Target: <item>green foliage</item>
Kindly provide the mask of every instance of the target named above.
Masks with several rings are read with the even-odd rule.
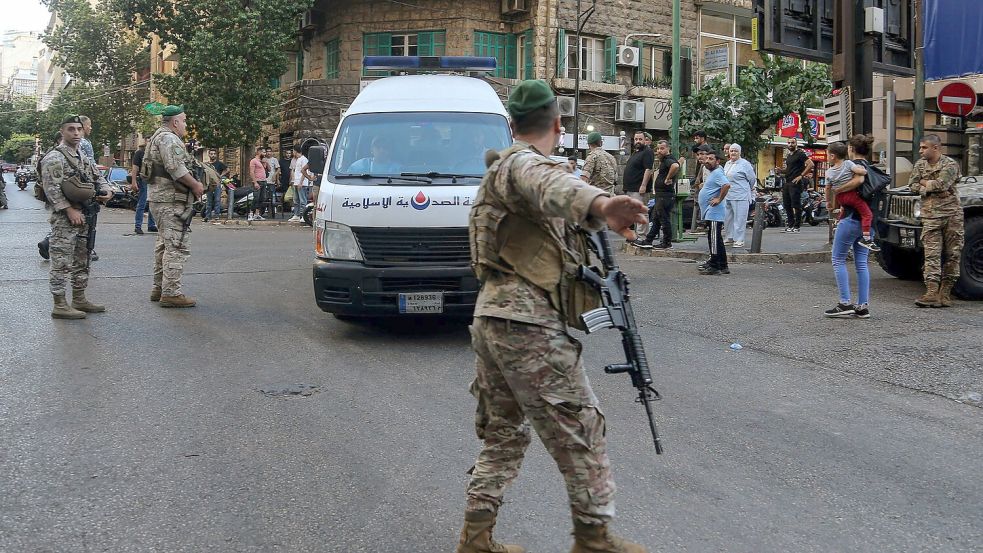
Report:
[[[753,63],[742,70],[736,86],[725,84],[718,78],[706,84],[696,93],[682,100],[680,119],[683,132],[688,134],[703,129],[713,142],[736,142],[742,146],[744,157],[753,163],[757,162],[757,153],[768,141],[761,136],[770,133],[781,118],[791,112],[799,113],[803,126],[803,134],[810,143],[814,138],[809,135],[807,108],[822,107],[823,99],[830,93],[832,86],[827,65],[810,63],[803,67],[802,62],[763,54],[761,66]]]
[[[32,96],[20,96],[10,100],[0,100],[0,143],[8,139],[15,133],[34,134],[38,132],[39,126],[39,114],[36,110],[36,98]]]
[[[5,141],[0,149],[0,155],[6,162],[21,163],[28,162],[34,153],[35,145],[35,137],[30,134],[15,133]]]
[[[164,44],[174,45],[180,58],[176,75],[161,75],[157,77],[161,90],[171,102],[184,105],[190,124],[198,139],[215,147],[249,145],[256,141],[264,122],[271,122],[279,110],[280,96],[271,84],[285,72],[287,65],[286,49],[296,39],[294,33],[299,15],[313,4],[313,0],[175,0],[164,2],[157,0],[113,0],[141,35],[156,34]]]

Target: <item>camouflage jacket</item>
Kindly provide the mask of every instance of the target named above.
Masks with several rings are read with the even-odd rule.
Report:
[[[516,158],[492,180],[486,178],[480,186],[496,188],[492,197],[508,199],[498,206],[510,215],[537,221],[549,220],[558,236],[566,236],[566,222],[576,223],[585,228],[597,230],[603,227],[603,221],[595,220],[589,213],[590,204],[599,196],[606,195],[604,191],[589,185],[566,170],[564,164],[553,161],[528,144],[516,141],[516,146],[524,148],[512,155]],[[482,284],[476,303],[475,315],[512,320],[562,330],[567,328],[560,313],[551,302],[549,293],[515,274],[493,272]]]
[[[591,185],[602,189],[606,189],[614,186],[616,182],[617,168],[617,162],[613,156],[601,148],[593,148],[587,156],[583,169],[583,174],[588,180]]]
[[[190,173],[195,159],[187,152],[183,140],[167,127],[160,127],[148,141],[144,161],[144,171],[148,179],[148,200],[152,202],[186,202],[188,195],[187,189],[176,181]]]
[[[911,191],[920,194],[922,198],[921,211],[921,218],[934,218],[951,216],[962,213],[958,192],[956,184],[959,178],[960,171],[957,163],[947,156],[943,155],[933,168],[925,159],[920,159],[914,164],[909,180],[909,187]]]
[[[81,153],[79,149],[72,150],[66,146],[60,146],[48,152],[43,158],[40,165],[42,185],[46,196],[56,212],[60,212],[69,207],[73,207],[62,191],[62,183],[65,178],[69,178],[81,173],[82,179],[97,183],[97,187],[107,185],[106,180],[91,161]],[[73,166],[78,167],[78,172]]]

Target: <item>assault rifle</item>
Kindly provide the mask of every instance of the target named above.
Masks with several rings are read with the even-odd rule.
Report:
[[[645,409],[657,454],[661,454],[663,449],[654,418],[651,403],[662,398],[652,385],[652,380],[642,342],[629,300],[629,280],[617,265],[605,230],[587,233],[590,239],[589,245],[603,265],[606,277],[597,268],[580,265],[577,277],[597,290],[601,298],[601,307],[588,311],[581,316],[588,333],[607,328],[617,328],[622,333],[622,343],[626,358],[626,363],[607,365],[603,370],[609,374],[629,373],[634,388],[638,391],[637,402],[642,403]]]

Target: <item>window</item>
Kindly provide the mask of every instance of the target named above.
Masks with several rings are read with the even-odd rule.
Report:
[[[446,34],[442,29],[438,31],[413,31],[393,33],[367,33],[363,35],[363,56],[441,56],[445,54]],[[387,71],[368,71],[363,69],[363,75],[370,76],[386,76],[391,74]]]
[[[517,39],[516,35],[477,31],[474,34],[474,56],[491,57],[496,59],[496,69],[493,73],[494,77],[516,78],[516,57]]]
[[[580,78],[584,80],[601,82],[605,81],[606,72],[605,55],[605,40],[600,38],[581,36],[580,48],[584,67],[582,68]],[[576,36],[568,33],[566,48],[566,78],[575,78],[578,67]]]
[[[516,54],[516,60],[515,62],[517,70],[516,78],[522,80],[532,79],[534,75],[533,64],[533,30],[530,29],[516,36],[517,43]]]
[[[637,85],[666,88],[671,86],[672,53],[671,47],[647,44],[637,44],[640,53],[639,78],[635,80]]]
[[[760,56],[751,49],[751,18],[703,11],[700,16],[699,59],[700,84],[720,76],[727,84],[735,84],[738,80],[741,68],[748,66],[751,60],[761,63]]]
[[[325,43],[325,70],[324,79],[338,79],[340,75],[339,68],[340,40],[338,38]]]

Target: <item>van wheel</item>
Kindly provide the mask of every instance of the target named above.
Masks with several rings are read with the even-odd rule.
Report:
[[[983,216],[976,216],[967,220],[965,226],[965,240],[960,263],[960,277],[954,288],[955,294],[962,299],[971,300],[983,300]]]
[[[903,280],[918,280],[922,279],[923,256],[921,252],[911,250],[903,249],[893,244],[883,242],[879,243],[881,251],[877,253],[877,260],[882,269],[890,275]]]

